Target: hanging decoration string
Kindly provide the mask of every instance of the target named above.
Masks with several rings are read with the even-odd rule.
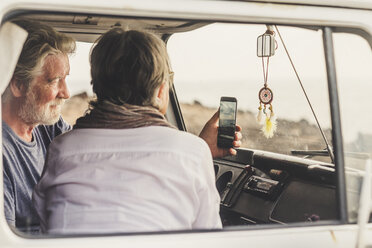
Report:
[[[264,81],[264,85],[267,86],[268,71],[269,67],[269,61],[270,57],[267,57],[267,61],[266,72],[265,70],[264,57],[262,57],[262,63],[263,73]]]

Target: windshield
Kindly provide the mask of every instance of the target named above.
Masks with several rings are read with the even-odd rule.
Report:
[[[168,48],[175,75],[175,86],[186,126],[188,131],[198,134],[206,121],[219,107],[219,100],[221,96],[231,96],[237,98],[238,113],[236,122],[243,127],[243,143],[241,147],[268,151],[291,155],[295,151],[324,150],[326,146],[304,95],[277,33],[275,37],[275,53],[268,61],[257,56],[257,37],[265,33],[267,27],[263,25],[231,24],[214,24],[186,33],[172,35],[168,42]],[[321,125],[329,142],[332,143],[328,91],[322,39],[322,32],[292,27],[279,27],[280,31]],[[273,96],[271,104],[277,127],[272,138],[268,138],[263,134],[262,129],[265,125],[264,120],[259,123],[257,119],[260,103],[258,96],[260,89],[264,87],[264,74],[267,75],[267,87],[271,89]],[[330,162],[329,156],[315,156],[311,153],[299,156]],[[265,111],[269,112],[269,103]]]

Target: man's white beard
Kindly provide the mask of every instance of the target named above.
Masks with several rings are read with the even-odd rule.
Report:
[[[23,121],[28,124],[37,124],[52,125],[58,121],[61,113],[63,103],[64,103],[65,99],[60,98],[52,101],[44,105],[39,105],[37,98],[31,88],[26,94],[26,98],[22,104],[18,114]],[[56,106],[52,108],[51,106]]]

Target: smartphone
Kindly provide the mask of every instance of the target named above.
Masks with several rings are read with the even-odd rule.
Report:
[[[221,97],[220,101],[219,118],[219,123],[217,143],[218,147],[224,148],[228,148],[233,147],[233,142],[235,137],[236,125],[237,102],[237,99],[233,97],[227,97],[223,96],[225,97]]]

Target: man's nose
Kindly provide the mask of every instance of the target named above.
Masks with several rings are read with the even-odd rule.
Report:
[[[64,79],[60,81],[59,89],[59,93],[58,94],[60,98],[67,99],[70,97],[70,93],[67,86],[65,79]]]

